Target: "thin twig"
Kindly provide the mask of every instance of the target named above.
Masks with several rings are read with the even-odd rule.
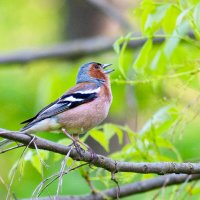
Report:
[[[176,199],[180,196],[180,194],[184,189],[184,188],[190,179],[191,179],[192,175],[188,175],[187,179],[185,180],[179,189],[176,193],[175,197],[173,198]]]
[[[60,173],[56,174],[53,174],[53,175],[49,177],[44,180],[37,186],[32,195],[32,197],[33,199],[37,190],[38,190],[37,194],[36,195],[37,197],[41,195],[44,190],[51,184],[60,177]],[[63,173],[63,177],[64,175],[69,173],[69,171],[72,171],[77,169],[83,166],[88,165],[88,163],[84,163],[82,164],[77,166],[73,168],[69,169]],[[49,180],[52,179],[49,183],[46,184],[44,188],[41,187]]]
[[[10,195],[10,191],[12,184],[14,180],[15,175],[20,163],[20,162],[25,154],[25,152],[29,147],[32,142],[32,140],[30,140],[30,141],[27,146],[26,146],[22,152],[22,153],[19,158],[16,165],[13,169],[12,174],[13,172],[10,183],[8,187],[8,191],[7,195],[6,200],[8,200]]]
[[[48,183],[42,188],[40,189],[42,190],[38,191],[37,196],[38,197],[42,194],[45,189],[56,180],[59,178],[60,178],[60,173],[57,175]],[[61,179],[63,175],[64,175],[69,173],[71,168],[68,168],[67,171],[63,172],[63,173],[61,177]],[[71,166],[72,167],[74,165],[75,161],[74,161]],[[56,196],[57,198],[57,193]]]
[[[33,136],[33,142],[36,152],[38,156],[38,158],[40,162],[41,166],[41,170],[42,178],[44,178],[44,175],[43,166],[47,167],[48,166],[41,157],[41,156],[37,147],[36,143],[35,142],[36,136]]]
[[[57,190],[56,196],[57,194],[57,197],[62,186],[62,179],[65,169],[67,160],[69,159],[69,156],[73,147],[72,145],[71,148],[67,154],[64,158],[61,164],[61,168],[59,174],[59,180]],[[75,161],[74,161],[68,169],[72,168],[72,167],[75,163]]]
[[[4,150],[0,150],[0,154],[2,154],[15,149],[25,146],[24,144],[17,144],[16,146],[8,148]]]
[[[6,189],[8,192],[9,187],[8,186],[1,176],[0,177],[0,181]]]

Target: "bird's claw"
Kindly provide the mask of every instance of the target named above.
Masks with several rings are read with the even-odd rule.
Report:
[[[81,147],[77,142],[73,141],[73,143],[72,143],[74,146],[77,152],[81,158],[83,158],[83,154],[81,153],[85,150],[82,148]]]

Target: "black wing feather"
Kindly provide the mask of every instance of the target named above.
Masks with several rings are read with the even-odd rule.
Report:
[[[21,124],[29,123],[30,122],[36,119],[42,112],[46,110],[54,104],[58,102],[59,99],[57,99],[57,100],[53,102],[47,106],[45,107],[33,117],[26,120],[20,123]]]
[[[59,99],[50,104],[46,107],[41,110],[36,116],[27,120],[21,123],[27,123],[27,122],[29,123],[20,130],[23,131],[29,128],[38,122],[47,118],[49,118],[65,111],[76,107],[82,104],[87,103],[97,98],[97,93],[88,93],[84,94],[80,93],[72,93],[74,94],[70,94],[64,95]],[[64,100],[68,97],[72,97],[76,99],[83,99],[80,101],[81,100],[75,101],[66,101]]]

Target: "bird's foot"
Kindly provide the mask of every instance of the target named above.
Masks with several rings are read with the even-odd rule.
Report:
[[[95,153],[93,149],[83,142],[81,141],[77,135],[70,135],[63,127],[62,129],[63,133],[70,138],[73,142],[72,144],[73,144],[77,152],[82,159],[83,157],[82,152],[84,152],[84,150],[85,149],[81,148],[80,144],[81,145],[87,148],[87,149],[90,153],[91,155],[90,164],[91,166],[92,162],[98,158],[97,154]]]
[[[74,146],[77,152],[82,159],[83,157],[82,151],[83,153],[84,151],[83,147],[82,149],[81,147],[76,141],[73,141],[72,145]]]

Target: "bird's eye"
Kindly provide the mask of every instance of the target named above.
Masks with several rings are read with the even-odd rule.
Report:
[[[95,65],[95,69],[99,69],[100,67],[97,65]]]

